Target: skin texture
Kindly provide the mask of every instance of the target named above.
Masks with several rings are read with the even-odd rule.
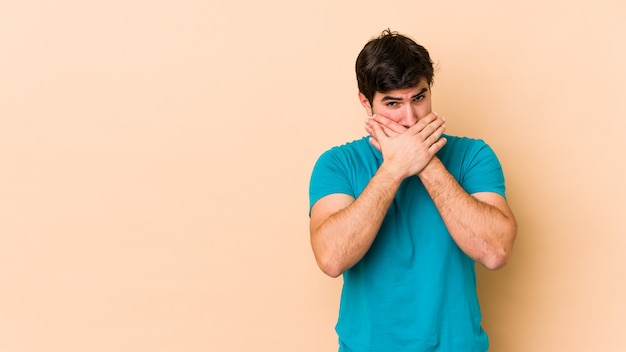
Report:
[[[447,142],[441,137],[445,130],[445,119],[431,111],[431,92],[428,84],[423,81],[415,87],[376,93],[371,104],[363,94],[359,93],[359,98],[369,117],[365,124],[365,130],[372,136],[370,142],[383,154],[383,163],[357,199],[345,194],[331,194],[320,199],[312,206],[310,221],[311,244],[318,264],[322,271],[332,277],[337,277],[357,263],[368,251],[376,236],[388,209],[403,179],[416,175],[420,178],[442,217],[454,241],[468,256],[492,270],[503,267],[510,256],[516,233],[516,221],[505,199],[497,193],[485,192],[469,194],[463,189],[435,155]]]

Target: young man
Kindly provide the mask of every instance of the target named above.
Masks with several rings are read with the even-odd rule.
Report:
[[[379,37],[368,42],[357,57],[356,70],[360,101],[369,116],[365,128],[370,136],[333,148],[321,155],[314,167],[310,184],[310,233],[313,252],[320,269],[331,277],[343,276],[344,282],[336,331],[339,337],[339,351],[369,352],[378,351],[487,351],[488,337],[481,327],[481,314],[476,292],[475,262],[491,269],[501,268],[509,258],[516,233],[516,222],[505,198],[505,183],[500,163],[491,148],[480,140],[445,135],[446,120],[431,109],[431,87],[433,80],[433,67],[428,51],[407,37],[387,30]]]

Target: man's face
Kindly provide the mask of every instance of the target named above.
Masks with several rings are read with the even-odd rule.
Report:
[[[416,87],[401,89],[384,92],[376,92],[373,98],[372,107],[367,98],[360,92],[359,97],[368,115],[378,114],[386,117],[394,121],[407,127],[414,125],[417,121],[429,114],[431,111],[431,94],[429,84],[423,79]]]

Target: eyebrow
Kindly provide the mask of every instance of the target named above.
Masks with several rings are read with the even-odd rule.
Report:
[[[398,97],[395,97],[387,95],[381,99],[381,102],[390,101],[401,101],[402,99]],[[422,88],[416,95],[412,96],[412,100],[413,99],[421,95],[422,95],[428,91],[428,88]]]

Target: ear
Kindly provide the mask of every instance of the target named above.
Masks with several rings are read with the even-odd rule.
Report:
[[[363,93],[359,92],[359,94],[358,92],[359,100],[369,116],[372,116],[373,114],[373,110],[371,106],[369,101]]]

